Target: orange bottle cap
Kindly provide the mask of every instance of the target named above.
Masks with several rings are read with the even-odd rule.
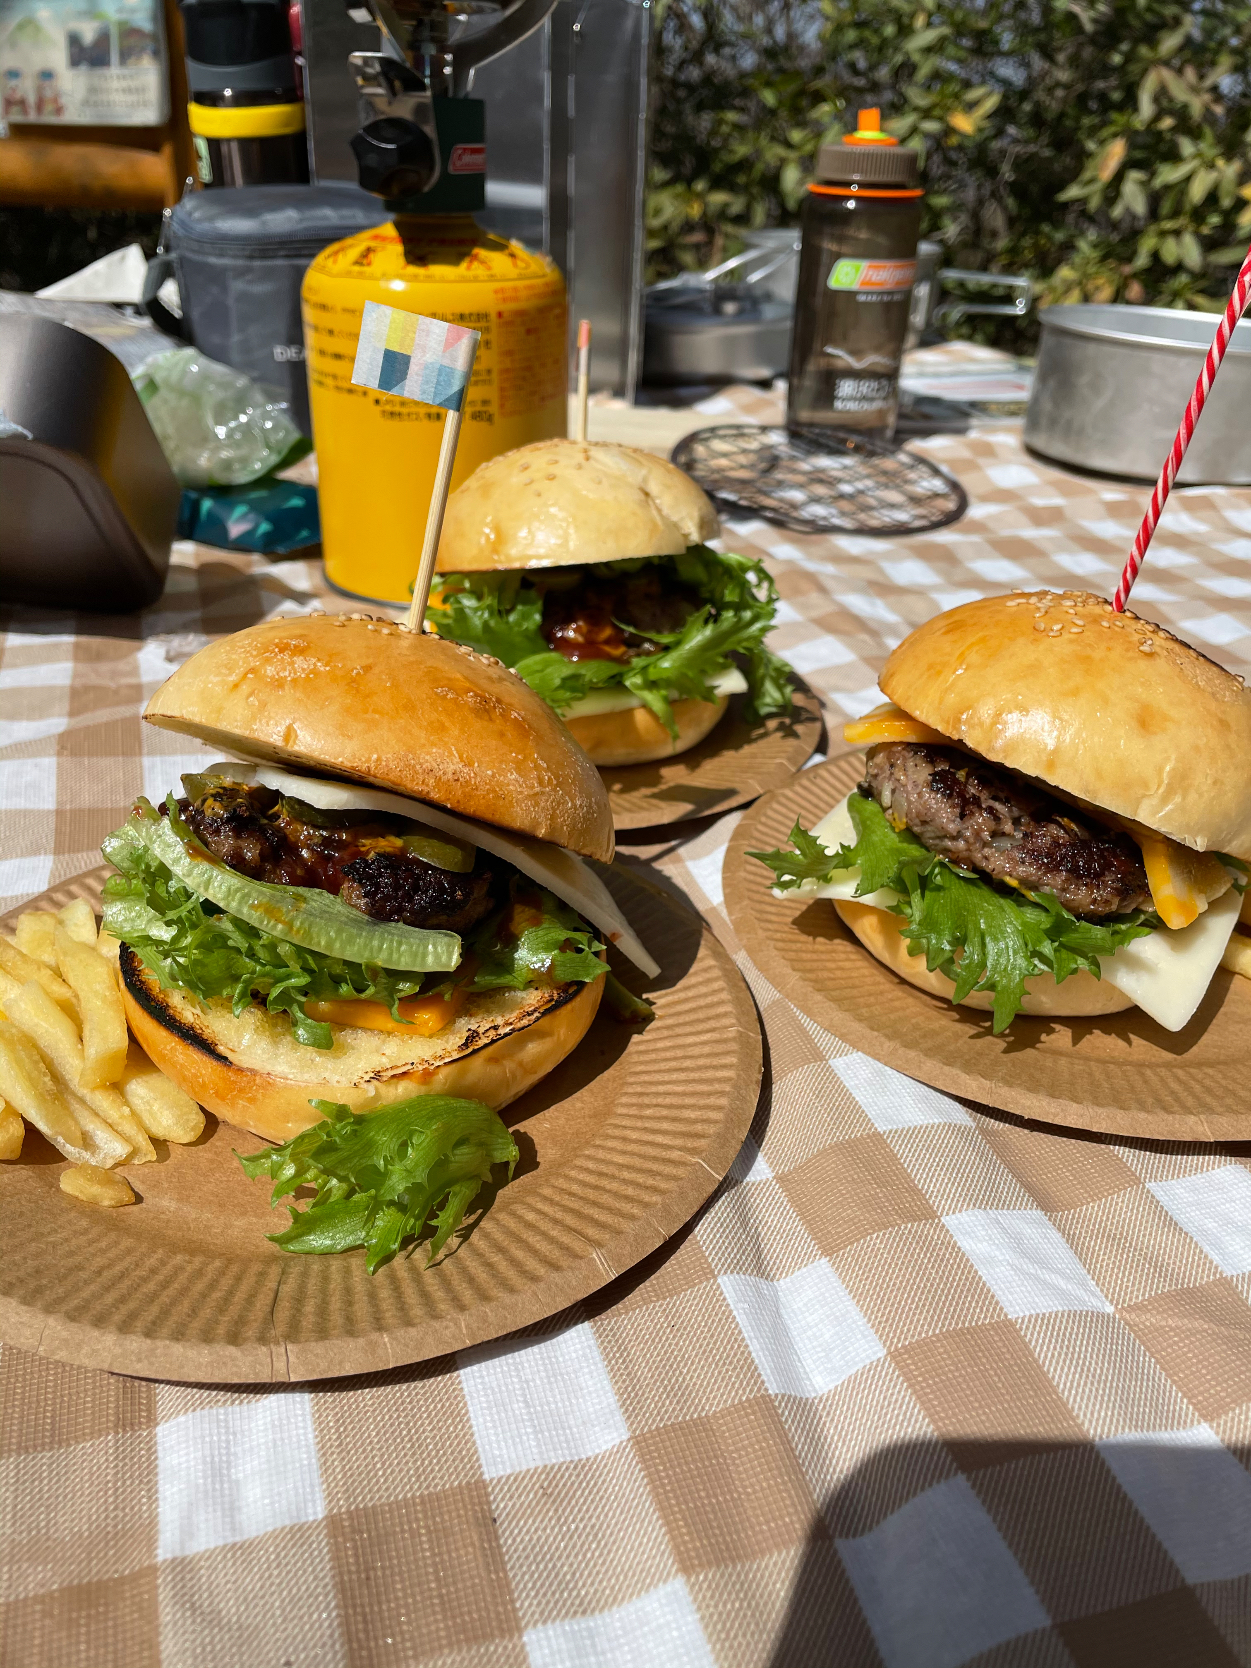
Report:
[[[858,126],[854,133],[845,136],[843,143],[853,145],[877,145],[896,146],[899,140],[881,131],[881,112],[879,107],[862,108],[858,113]]]

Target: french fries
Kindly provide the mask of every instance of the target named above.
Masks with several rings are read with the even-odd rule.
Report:
[[[20,1155],[24,1137],[24,1122],[16,1110],[7,1106],[4,1102],[0,1100],[0,1161],[16,1160]]]
[[[0,1021],[0,1093],[8,1104],[33,1125],[67,1157],[77,1162],[89,1162],[84,1132],[62,1095],[58,1094],[51,1077],[34,1047],[10,1020]]]
[[[32,981],[4,1001],[5,1012],[34,1042],[42,1057],[64,1089],[74,1092],[129,1145],[131,1163],[154,1162],[157,1156],[143,1126],[117,1089],[110,1087],[92,1089],[83,1085],[83,1047],[76,1027],[40,986]]]
[[[54,941],[60,973],[77,998],[81,1016],[83,1060],[80,1082],[83,1088],[100,1088],[117,1081],[125,1066],[128,1047],[128,1030],[122,1001],[111,966],[91,948],[71,937],[65,926],[58,921]]]
[[[21,949],[16,942],[0,933],[0,970],[21,985],[34,978],[48,991],[49,995],[69,1012],[77,1016],[78,1008],[74,992],[52,968]]]
[[[89,904],[83,899],[76,899],[58,911],[56,917],[70,937],[93,948],[97,945],[97,930],[94,912]]]
[[[151,1137],[188,1145],[197,1139],[204,1127],[204,1115],[198,1104],[159,1070],[136,1044],[132,1043],[119,1086],[128,1106]]]
[[[53,911],[25,911],[17,920],[15,934],[17,946],[27,955],[54,970],[56,965],[53,942],[57,916]]]
[[[88,1203],[107,1208],[117,1208],[133,1203],[135,1195],[127,1180],[118,1173],[90,1164],[74,1166],[62,1173],[59,1183],[61,1190]]]
[[[113,936],[97,929],[95,914],[86,900],[77,900],[56,912],[31,910],[17,917],[15,938],[0,935],[0,1162],[20,1157],[26,1121],[32,1123],[72,1164],[59,1178],[62,1190],[85,1202],[110,1208],[133,1203],[136,1195],[115,1165],[157,1161],[153,1138],[185,1144],[196,1140],[205,1126],[201,1108],[162,1073],[130,1038],[117,977],[120,944]]]

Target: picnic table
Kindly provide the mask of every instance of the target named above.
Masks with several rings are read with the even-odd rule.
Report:
[[[1247,1149],[1068,1135],[956,1100],[892,1072],[807,1019],[769,985],[736,944],[722,898],[722,858],[738,813],[620,841],[621,862],[653,865],[713,924],[752,987],[766,1038],[766,1082],[750,1136],[727,1179],[684,1231],[589,1300],[523,1333],[422,1365],[327,1383],[235,1388],[120,1378],[0,1345],[0,1664],[57,1668],[522,1668],[801,1668],[829,1664],[920,1668],[1251,1663],[1251,1170]],[[200,645],[269,616],[354,607],[327,592],[318,565],[179,545],[162,600],[137,618],[12,609],[0,616],[0,908],[98,863],[98,845],[139,792],[158,797],[204,753],[138,721],[146,697]],[[801,536],[752,520],[725,525],[726,545],[764,557],[783,597],[774,645],[821,694],[834,753],[843,721],[876,703],[875,678],[891,646],[937,610],[1018,587],[1112,591],[1147,491],[1052,468],[1023,450],[1019,422],[992,420],[915,445],[961,479],[971,506],[958,524],[909,538]],[[1251,491],[1175,490],[1133,604],[1237,672],[1251,673]],[[698,412],[708,422],[775,419],[775,398],[746,388],[718,395]],[[22,1257],[0,1222],[0,1260]]]

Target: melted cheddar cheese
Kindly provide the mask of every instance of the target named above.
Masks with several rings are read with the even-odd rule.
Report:
[[[862,717],[848,722],[844,728],[844,739],[849,745],[870,746],[888,742],[917,742],[937,744],[950,744],[950,738],[921,723],[892,703],[886,702]]]
[[[1188,926],[1207,908],[1209,903],[1226,892],[1232,883],[1229,872],[1215,854],[1195,852],[1164,836],[1136,828],[1131,833],[1140,846],[1154,907],[1167,928],[1178,929]]]
[[[379,1031],[432,1036],[443,1030],[458,1014],[468,994],[467,985],[459,985],[447,995],[405,998],[396,1005],[401,1020],[396,1022],[386,1004],[366,999],[306,1001],[305,1010],[309,1018],[319,1022]]]

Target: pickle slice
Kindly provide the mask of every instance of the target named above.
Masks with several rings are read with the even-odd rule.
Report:
[[[449,872],[468,873],[474,869],[475,849],[471,843],[437,833],[424,825],[412,824],[409,830],[400,836],[405,849],[426,862]]]

